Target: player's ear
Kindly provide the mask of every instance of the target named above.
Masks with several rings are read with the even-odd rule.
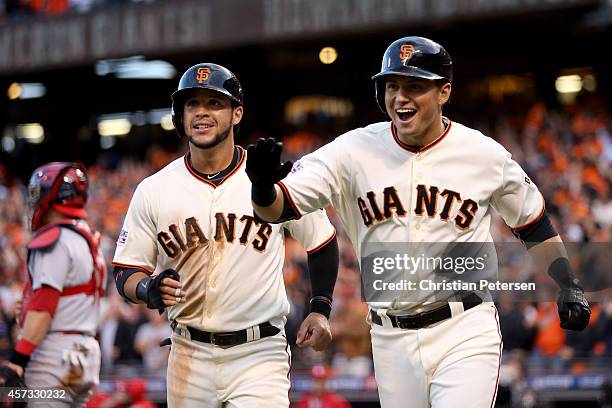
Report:
[[[233,125],[237,125],[241,121],[243,114],[243,107],[241,106],[237,106],[233,108],[232,113],[232,123]]]
[[[440,106],[444,105],[445,104],[449,101],[452,89],[452,87],[451,83],[447,82],[440,86],[439,98],[439,102]]]

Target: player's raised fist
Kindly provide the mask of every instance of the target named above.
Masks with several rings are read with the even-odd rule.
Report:
[[[253,184],[264,185],[272,185],[281,180],[288,174],[292,166],[292,162],[288,161],[284,163],[279,162],[282,151],[282,143],[277,141],[273,138],[266,138],[268,139],[259,138],[255,144],[251,144],[247,148],[246,173]]]

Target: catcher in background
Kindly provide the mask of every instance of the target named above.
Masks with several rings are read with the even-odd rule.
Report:
[[[76,163],[57,162],[44,165],[35,170],[29,182],[29,202],[32,212],[31,228],[34,236],[28,244],[27,273],[19,322],[22,329],[18,342],[8,363],[0,367],[0,386],[7,387],[52,388],[63,392],[52,394],[61,398],[53,401],[29,400],[27,406],[84,406],[93,387],[98,384],[101,357],[99,345],[95,337],[98,322],[100,297],[104,294],[105,268],[102,255],[98,248],[99,234],[93,231],[84,220],[88,216],[84,208],[87,198],[88,181],[84,168]]]

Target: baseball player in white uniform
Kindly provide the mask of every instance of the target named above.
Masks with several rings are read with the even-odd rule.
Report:
[[[25,383],[34,393],[26,395],[28,406],[78,407],[84,406],[94,386],[98,384],[101,357],[99,345],[95,337],[99,316],[99,306],[105,283],[105,270],[103,257],[98,248],[100,235],[92,230],[84,220],[87,216],[84,206],[87,198],[88,181],[84,168],[76,163],[55,162],[47,164],[35,170],[29,184],[30,204],[33,210],[31,226],[34,234],[28,245],[28,271],[20,319],[21,335],[7,367],[2,368],[2,383],[6,386],[17,386],[9,380],[11,376],[5,369],[10,369],[19,377],[24,377]],[[48,391],[41,392],[42,387]]]
[[[283,331],[289,307],[283,279],[285,229],[307,250],[313,293],[310,313],[300,327],[297,344],[321,350],[332,340],[327,320],[331,307],[331,292],[320,291],[320,287],[333,287],[337,273],[338,255],[335,230],[321,209],[300,220],[271,225],[255,217],[250,200],[250,182],[245,172],[246,151],[235,144],[233,138],[242,117],[243,104],[242,90],[237,78],[227,69],[217,64],[203,63],[189,68],[181,78],[178,89],[173,95],[173,119],[177,133],[189,140],[189,153],[140,183],[132,198],[118,242],[114,259],[116,284],[120,294],[134,302],[146,303],[151,308],[167,308],[173,332],[167,377],[169,407],[288,407],[290,349]]]
[[[423,37],[406,37],[393,42],[384,54],[381,72],[373,77],[378,105],[392,120],[352,130],[298,161],[289,175],[281,181],[280,154],[272,141],[260,140],[248,149],[247,172],[253,184],[252,198],[257,215],[269,222],[296,218],[329,204],[337,211],[361,261],[367,256],[368,245],[375,243],[449,243],[491,243],[490,227],[492,207],[496,209],[505,222],[538,258],[549,265],[548,272],[561,288],[558,304],[562,328],[581,331],[589,321],[590,311],[579,283],[572,273],[562,245],[537,245],[542,242],[561,243],[546,214],[543,198],[535,185],[501,145],[479,132],[442,116],[442,107],[450,99],[452,76],[451,58],[441,45]],[[370,314],[373,355],[380,400],[383,407],[492,407],[496,398],[502,347],[502,341],[496,309],[482,293],[454,291],[445,298],[442,290],[431,300],[428,293],[415,291],[409,304],[394,301],[370,303]],[[370,273],[361,262],[363,278]]]

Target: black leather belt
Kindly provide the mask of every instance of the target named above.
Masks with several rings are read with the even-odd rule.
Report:
[[[405,329],[419,329],[425,327],[452,317],[450,305],[448,303],[443,306],[432,310],[412,315],[402,315],[396,316],[392,315],[388,315],[393,327]],[[474,293],[470,293],[469,295],[465,296],[462,300],[464,310],[468,310],[482,303],[482,299]],[[374,310],[370,310],[370,315],[372,322],[382,326],[382,318]]]
[[[189,331],[191,341],[192,340],[220,346],[234,346],[262,338],[273,336],[279,333],[280,329],[267,322],[258,325],[259,329],[259,336],[254,330],[253,333],[252,340],[248,340],[248,332],[251,328],[233,332],[212,332],[202,331],[188,326],[184,327]],[[172,322],[171,327],[177,334],[181,334],[176,322]]]

